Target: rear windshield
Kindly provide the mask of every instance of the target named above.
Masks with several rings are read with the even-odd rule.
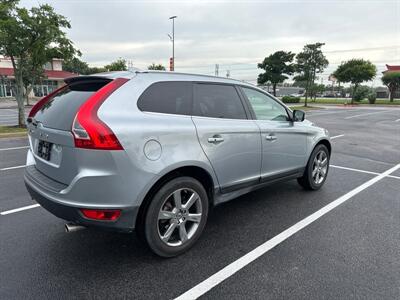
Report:
[[[75,83],[67,86],[52,97],[34,116],[35,120],[42,123],[44,127],[68,131],[71,130],[73,120],[80,106],[93,94],[102,87],[109,82],[108,80],[106,81],[98,81]]]

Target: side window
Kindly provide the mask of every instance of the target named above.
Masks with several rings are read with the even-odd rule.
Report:
[[[193,115],[198,116],[217,118],[240,119],[247,119],[243,105],[234,86],[214,84],[206,84],[200,83],[194,85],[194,96]]]
[[[255,113],[257,119],[260,120],[284,121],[288,121],[288,115],[286,109],[276,101],[267,95],[253,89],[241,87],[247,97]]]
[[[165,113],[169,114],[190,115],[191,111],[192,97],[192,82],[177,82],[171,81],[169,82],[161,82],[155,83],[146,89],[140,97],[137,104],[139,109],[143,111],[152,112]]]

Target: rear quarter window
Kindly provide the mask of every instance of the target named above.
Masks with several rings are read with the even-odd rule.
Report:
[[[158,82],[153,84],[145,90],[139,99],[137,104],[139,109],[143,111],[160,113],[184,115],[191,115],[192,93],[192,82],[185,82],[169,81],[167,82]]]

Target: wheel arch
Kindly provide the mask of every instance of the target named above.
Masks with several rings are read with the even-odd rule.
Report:
[[[326,146],[329,152],[329,156],[331,156],[332,147],[330,141],[327,139],[322,139],[318,141],[313,148],[313,151],[318,145],[322,145],[321,144]]]

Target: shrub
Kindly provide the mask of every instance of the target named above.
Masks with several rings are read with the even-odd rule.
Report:
[[[356,91],[353,98],[354,98],[354,100],[358,102],[366,98],[367,98],[371,91],[371,89],[369,87],[365,86],[359,86]]]
[[[282,102],[287,103],[299,103],[300,101],[300,97],[290,96],[286,96],[282,97]]]
[[[368,95],[367,99],[368,97],[368,102],[371,104],[375,104],[376,100],[376,92],[372,92]]]

